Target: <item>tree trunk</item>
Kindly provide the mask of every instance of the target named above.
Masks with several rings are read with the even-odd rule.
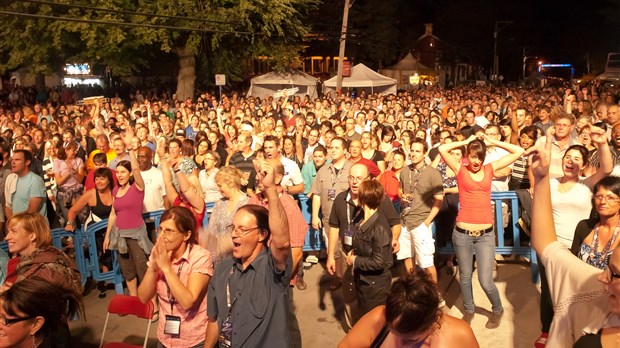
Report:
[[[37,90],[43,89],[44,90],[46,86],[45,79],[45,74],[39,73],[35,75],[35,83]]]
[[[196,65],[194,53],[186,47],[177,48],[176,52],[179,59],[179,71],[177,81],[177,90],[176,92],[178,100],[182,101],[188,98],[193,98],[195,85],[196,73],[195,65]]]

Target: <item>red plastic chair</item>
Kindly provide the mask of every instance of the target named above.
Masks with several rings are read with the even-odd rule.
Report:
[[[107,348],[130,348],[139,347],[141,346],[122,343],[111,343],[103,344],[105,334],[110,316],[111,313],[122,316],[131,315],[148,320],[144,342],[142,347],[146,348],[149,336],[150,328],[154,311],[154,306],[152,302],[142,303],[138,297],[119,294],[116,294],[111,300],[108,306],[108,310],[104,326],[100,343],[100,347]]]

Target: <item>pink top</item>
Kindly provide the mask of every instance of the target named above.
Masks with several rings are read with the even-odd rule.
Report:
[[[193,307],[186,311],[176,301],[172,310],[170,304],[170,299],[168,295],[168,289],[165,277],[160,271],[158,275],[156,287],[159,303],[158,339],[166,347],[192,347],[204,341],[207,323],[207,300],[206,291],[204,291],[203,297],[196,302]],[[186,287],[191,273],[199,273],[212,276],[214,269],[213,259],[210,253],[205,249],[194,243],[191,247],[188,247],[183,255],[179,260],[172,262],[172,270],[174,274],[179,274],[180,281]],[[180,338],[172,338],[171,335],[164,334],[165,319],[167,315],[179,316],[181,319],[180,331]],[[155,263],[152,253],[147,264],[148,267]],[[180,275],[178,272],[182,264]]]
[[[482,169],[484,173],[483,181],[477,182],[471,177],[470,172],[465,165],[461,165],[458,174],[456,175],[459,193],[460,208],[456,220],[457,222],[461,222],[475,224],[493,224],[494,220],[491,205],[491,184],[493,177],[493,168],[491,164],[487,164]]]
[[[113,194],[114,198],[113,205],[116,215],[116,219],[115,224],[117,228],[121,230],[138,228],[144,224],[144,221],[142,217],[142,211],[144,196],[145,196],[144,191],[139,190],[134,183],[130,186],[125,195],[121,197],[116,197],[119,189],[117,185],[113,190]]]

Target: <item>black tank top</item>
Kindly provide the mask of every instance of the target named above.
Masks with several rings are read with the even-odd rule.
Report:
[[[95,187],[96,197],[96,205],[92,207],[91,208],[91,213],[96,216],[102,219],[108,218],[111,213],[112,206],[107,206],[103,204],[100,198],[98,190]]]

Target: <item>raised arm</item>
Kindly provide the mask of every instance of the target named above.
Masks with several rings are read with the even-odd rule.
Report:
[[[508,151],[509,154],[493,162],[492,161],[493,170],[496,171],[503,169],[511,164],[524,154],[524,149],[517,145],[512,144],[507,142],[498,141],[491,138],[485,135],[483,135],[485,142],[494,146],[502,148]]]
[[[299,163],[303,163],[304,157],[302,142],[304,127],[303,123],[297,122],[295,128],[295,153]]]
[[[125,134],[123,140],[127,149],[129,153],[132,170],[132,174],[134,178],[134,183],[137,189],[143,192],[145,187],[143,177],[142,179],[141,173],[137,159],[136,153],[137,149],[133,149],[131,142],[134,135],[133,128],[129,127],[125,129]]]
[[[190,183],[186,175],[181,171],[177,169],[175,171],[179,185],[179,189],[197,213],[202,213],[206,204],[200,195],[196,190]]]
[[[537,147],[529,149],[527,153],[530,157],[530,167],[535,180],[533,206],[532,204],[531,242],[538,255],[541,255],[547,246],[557,240],[551,205],[549,174],[551,147],[551,142],[547,142],[543,147]]]
[[[453,150],[462,146],[466,146],[468,143],[477,138],[476,136],[472,135],[466,140],[455,142],[443,144],[438,147],[439,154],[446,164],[449,167],[455,172],[453,173],[458,173],[460,169],[461,163],[455,159],[449,152]]]
[[[269,214],[269,228],[271,232],[271,238],[270,249],[275,264],[278,270],[283,271],[286,269],[286,264],[291,251],[290,244],[290,237],[287,214],[280,201],[275,182],[275,166],[269,161],[263,161],[257,162],[257,172],[261,178],[261,181],[264,187],[263,194],[267,197]]]
[[[163,176],[165,187],[167,200],[172,204],[176,200],[178,193],[174,187],[173,182],[170,164],[168,160],[168,157],[165,151],[165,139],[160,138],[157,143],[157,147],[156,151],[160,160],[162,176]]]
[[[609,145],[607,141],[606,132],[602,128],[592,126],[591,129],[591,138],[593,142],[597,144],[599,158],[600,164],[594,173],[586,179],[586,185],[591,188],[599,181],[606,176],[610,174],[613,170],[614,164]]]

